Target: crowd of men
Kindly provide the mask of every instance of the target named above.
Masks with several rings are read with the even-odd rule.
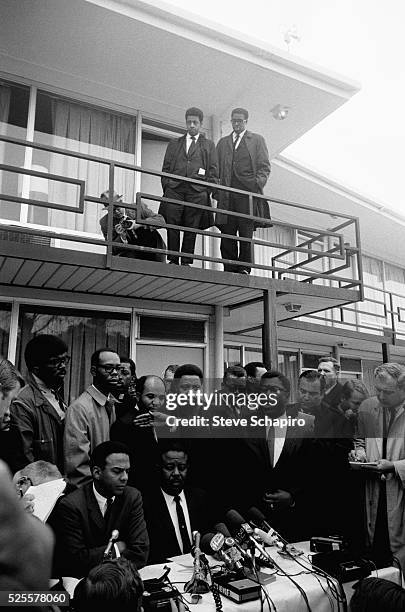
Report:
[[[269,177],[271,168],[266,143],[262,136],[247,130],[249,114],[245,108],[235,108],[231,114],[232,133],[219,140],[217,146],[202,133],[203,123],[203,113],[199,108],[191,107],[185,112],[186,134],[168,144],[161,171],[177,177],[162,176],[163,197],[158,213],[154,213],[144,202],[137,203],[126,210],[122,205],[122,195],[115,192],[111,195],[114,206],[112,229],[112,240],[118,245],[113,247],[113,255],[165,262],[166,247],[158,230],[167,224],[168,248],[167,260],[169,264],[188,266],[192,264],[198,230],[203,230],[215,226],[221,230],[221,254],[225,271],[250,275],[253,259],[252,238],[255,228],[271,226],[269,204],[264,198],[254,197],[250,201],[246,191],[261,195]],[[99,220],[103,235],[107,240],[109,212]],[[107,209],[110,195],[108,190],[100,195]],[[180,226],[192,230],[183,232],[182,244],[180,246],[180,230],[171,226]],[[217,211],[214,218],[212,203],[213,198],[217,201]],[[213,187],[212,184],[230,188],[234,191]]]
[[[254,505],[264,513],[269,523],[290,541],[299,541],[315,535],[329,535],[338,533],[381,556],[394,554],[404,563],[405,533],[405,365],[386,362],[375,369],[375,394],[372,398],[360,380],[339,381],[339,363],[329,355],[319,360],[318,370],[302,371],[297,382],[297,402],[290,403],[291,382],[283,373],[258,362],[227,367],[214,407],[190,401],[208,387],[201,370],[196,364],[170,365],[162,378],[155,373],[136,379],[135,362],[107,347],[95,351],[91,359],[92,384],[67,406],[63,390],[69,357],[67,345],[57,336],[37,335],[26,344],[24,357],[28,373],[25,382],[7,359],[0,361],[0,458],[7,462],[18,484],[27,479],[33,485],[64,478],[68,486],[47,520],[56,537],[52,575],[86,577],[106,556],[123,558],[137,568],[191,551],[192,531],[210,532],[231,507],[244,515]],[[264,425],[257,421],[255,427],[232,427],[253,414],[271,418]],[[207,418],[207,426],[191,427],[187,418],[191,416]],[[231,427],[213,428],[212,415],[224,417]],[[168,398],[188,397],[173,410],[167,410]],[[351,470],[350,462],[374,464],[367,471]],[[249,398],[249,403],[227,401],[234,398]],[[31,511],[36,502],[28,499],[24,505]],[[252,411],[252,398],[263,398]],[[114,530],[119,533],[114,543],[109,541]],[[167,419],[176,416],[175,426]]]

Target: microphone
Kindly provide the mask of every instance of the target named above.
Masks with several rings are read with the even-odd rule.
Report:
[[[234,510],[229,510],[226,514],[227,520],[231,527],[231,531],[236,533],[235,539],[241,543],[248,541],[268,562],[274,563],[271,557],[260,543],[255,539],[253,529],[250,524],[246,522],[244,518],[239,513]]]
[[[225,538],[231,537],[231,534],[227,527],[225,523],[221,522],[223,523],[218,523],[214,525],[214,527],[216,530],[218,532],[223,534]]]
[[[192,577],[186,584],[184,588],[185,592],[190,592],[193,597],[201,593],[205,593],[210,590],[208,582],[208,571],[206,566],[201,564],[200,555],[201,557],[200,540],[201,537],[198,531],[193,531],[194,557],[194,568]]]
[[[222,548],[224,543],[225,537],[223,534],[218,532],[216,533],[209,532],[209,533],[204,534],[201,538],[200,548],[203,553],[211,555],[218,550]]]
[[[255,528],[254,532],[264,543],[270,546],[273,545],[280,549],[279,554],[286,556],[291,556],[296,557],[304,554],[304,551],[298,549],[292,544],[291,544],[269,525],[263,513],[255,507],[251,507],[248,513],[254,524],[260,528]]]
[[[256,507],[251,507],[248,511],[248,515],[251,521],[255,526],[268,532],[271,531],[271,527],[267,521],[265,515]]]
[[[107,546],[103,554],[104,559],[112,558],[112,549],[113,545],[118,539],[119,535],[119,531],[115,529],[116,530],[113,530]]]
[[[259,509],[255,507],[251,507],[248,512],[248,514],[254,526],[267,535],[265,541],[255,528],[255,534],[259,535],[260,539],[270,546],[275,545],[279,548],[284,548],[288,543],[280,534],[273,529],[267,521],[265,516]]]

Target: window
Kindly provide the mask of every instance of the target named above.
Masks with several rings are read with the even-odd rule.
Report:
[[[9,304],[0,303],[0,358],[6,358],[8,353],[9,336],[11,313],[11,305]]]
[[[169,319],[161,317],[145,316],[140,316],[140,329],[139,338],[143,339],[195,343],[204,343],[204,321],[177,319],[173,318]]]
[[[28,117],[28,112],[30,91],[28,87],[19,86],[0,80],[0,135],[22,139],[26,139],[26,129]],[[25,152],[23,147],[7,143],[0,142],[0,163],[16,166],[18,168],[24,166]],[[0,192],[4,194],[15,196],[21,195],[22,176],[17,173],[4,171],[0,171]],[[0,219],[4,219],[18,221],[20,218],[20,204],[4,200],[0,202]]]
[[[32,337],[38,334],[52,334],[58,336],[64,340],[68,346],[71,359],[65,381],[65,397],[66,401],[72,401],[91,383],[90,366],[90,359],[93,352],[99,348],[108,347],[122,355],[129,355],[130,321],[130,314],[108,313],[104,312],[29,306],[21,306],[20,310],[16,365],[26,375],[26,370],[23,358],[24,350],[27,343]]]
[[[83,104],[39,91],[36,100],[35,125],[34,140],[40,143],[89,155],[131,164],[135,163],[136,118]],[[97,198],[108,186],[109,173],[108,165],[49,152],[35,150],[33,156],[33,167],[43,172],[85,181],[85,194]],[[103,205],[85,202],[83,214],[50,208],[30,207],[27,221],[51,227],[100,234],[99,220],[103,212]],[[54,180],[33,178],[31,182],[30,197],[64,205],[78,207],[78,186]],[[135,198],[135,171],[116,168],[114,179],[115,190],[124,195],[124,201],[133,202]]]

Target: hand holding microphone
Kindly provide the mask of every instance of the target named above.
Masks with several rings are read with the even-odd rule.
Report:
[[[119,531],[117,530],[113,530],[110,538],[106,548],[103,555],[104,559],[108,559],[112,558],[112,549],[115,542],[117,542],[119,535]]]

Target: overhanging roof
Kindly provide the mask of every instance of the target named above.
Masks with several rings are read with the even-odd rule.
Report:
[[[404,247],[405,217],[382,203],[374,201],[368,197],[340,184],[331,178],[285,156],[278,156],[272,163],[272,171],[271,178],[266,188],[266,192],[272,197],[295,201],[326,210],[352,215],[358,217],[360,222],[361,243],[363,254],[384,260],[405,268],[405,251]],[[291,222],[290,214],[296,219],[295,210],[291,214],[288,208],[283,207],[283,221]],[[331,226],[337,223],[331,217]]]
[[[0,7],[0,65],[5,74],[14,75],[41,83],[46,87],[127,109],[139,109],[150,116],[159,116],[178,125],[183,125],[185,108],[192,105],[201,106],[207,116],[215,116],[218,121],[228,122],[230,110],[235,106],[247,106],[251,116],[249,127],[265,135],[272,156],[282,150],[340,106],[358,90],[357,84],[248,37],[228,30],[157,2],[151,4],[134,0],[121,1],[105,0],[2,0]],[[290,106],[290,113],[285,121],[275,121],[269,111],[277,104]],[[225,122],[223,127],[225,134],[230,126]]]

